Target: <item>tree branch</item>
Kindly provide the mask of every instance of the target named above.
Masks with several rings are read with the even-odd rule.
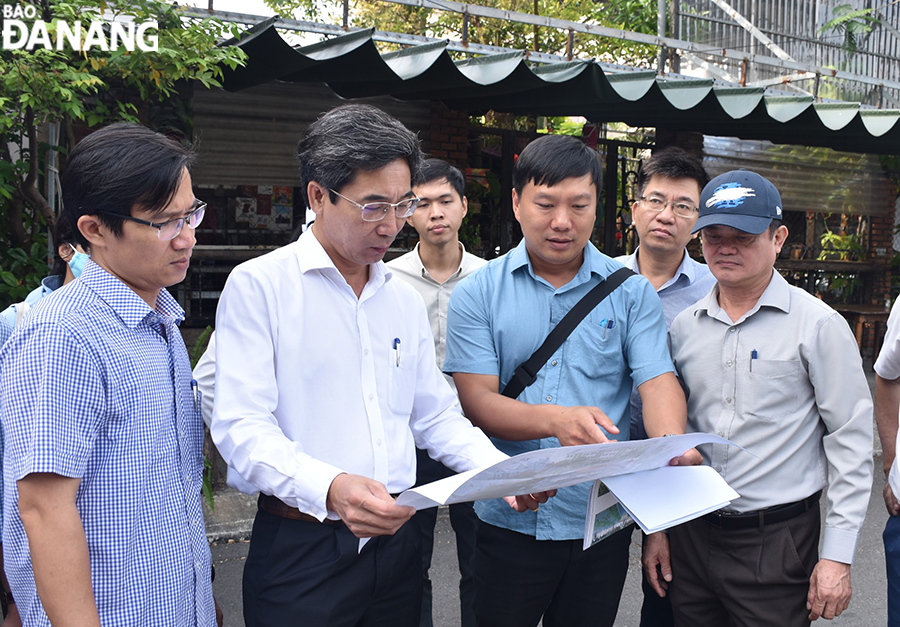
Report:
[[[33,109],[29,107],[25,111],[24,121],[29,143],[30,156],[28,173],[22,184],[21,192],[23,199],[27,202],[43,216],[45,222],[54,234],[56,219],[47,201],[37,188],[39,157],[37,130]]]

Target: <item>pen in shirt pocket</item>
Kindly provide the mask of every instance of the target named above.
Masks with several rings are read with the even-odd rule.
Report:
[[[196,379],[192,379],[190,384],[191,388],[191,392],[195,411],[199,410],[199,404],[198,393],[199,395],[198,387],[198,383]]]
[[[607,335],[608,330],[615,328],[615,323],[614,319],[610,318],[611,319],[606,319],[602,320],[600,324],[603,329],[602,340],[605,340]]]
[[[393,339],[393,347],[395,354],[395,359],[396,367],[400,367],[401,349],[401,341],[399,337]]]

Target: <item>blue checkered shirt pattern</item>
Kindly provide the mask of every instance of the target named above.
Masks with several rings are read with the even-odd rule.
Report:
[[[45,626],[50,624],[36,592],[27,538],[18,511],[17,480],[35,472],[82,479],[75,499],[88,542],[93,588],[103,626],[213,626],[215,622],[210,576],[210,555],[202,518],[201,495],[203,426],[198,399],[192,395],[189,358],[177,326],[185,313],[166,290],[160,291],[155,312],[134,291],[90,260],[80,278],[45,298],[17,328],[0,353],[0,408],[6,443],[4,458],[4,503],[7,515],[3,530],[4,564],[24,625]]]
[[[2,347],[12,334],[13,328],[4,318],[0,318],[0,347]],[[0,424],[0,476],[2,476],[3,439],[2,424]],[[3,500],[0,496],[0,528],[2,528],[3,514]],[[2,494],[2,482],[0,482],[0,494]]]

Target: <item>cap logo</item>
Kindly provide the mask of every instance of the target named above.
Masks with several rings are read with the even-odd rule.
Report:
[[[721,208],[734,208],[740,206],[744,202],[746,198],[756,196],[755,190],[751,188],[745,187],[738,183],[725,183],[715,190],[706,203],[707,208],[718,205]]]

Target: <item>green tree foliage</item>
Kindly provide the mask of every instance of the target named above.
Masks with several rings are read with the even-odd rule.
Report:
[[[34,286],[33,278],[46,269],[46,232],[53,229],[56,219],[39,185],[46,152],[44,125],[48,122],[59,122],[69,145],[72,141],[71,123],[79,120],[92,127],[118,121],[140,121],[138,117],[171,99],[184,81],[197,81],[206,86],[219,85],[223,65],[233,67],[244,61],[245,53],[233,47],[216,47],[217,41],[238,33],[236,28],[211,19],[184,21],[175,5],[159,0],[137,0],[111,4],[101,0],[41,0],[28,3],[40,10],[35,19],[45,21],[53,43],[59,20],[71,25],[80,20],[85,33],[93,21],[106,21],[104,13],[133,19],[137,23],[157,21],[158,51],[124,50],[104,51],[95,45],[85,51],[73,50],[67,43],[63,49],[0,49],[0,242],[0,300],[18,301]],[[63,144],[58,151],[65,154],[71,146]],[[29,27],[35,20],[22,19]]]
[[[881,22],[874,14],[875,8],[854,9],[850,3],[834,6],[833,13],[834,17],[818,30],[820,34],[830,31],[841,34],[843,39],[842,48],[847,54],[853,54],[857,52],[859,44],[858,39],[867,35]]]
[[[484,0],[473,4],[522,13],[536,14],[582,23],[588,23],[649,34],[656,34],[656,0],[509,0]],[[461,40],[463,33],[463,16],[457,13],[371,0],[350,0],[350,25],[354,27],[374,27],[379,30]],[[470,16],[468,28],[468,42],[557,54],[566,54],[568,31],[552,28],[536,28],[531,25],[502,20]],[[576,57],[639,65],[652,64],[657,50],[650,47],[575,32],[573,52]],[[340,15],[342,2],[338,0],[267,0],[267,4],[280,15],[308,19],[321,19]]]

